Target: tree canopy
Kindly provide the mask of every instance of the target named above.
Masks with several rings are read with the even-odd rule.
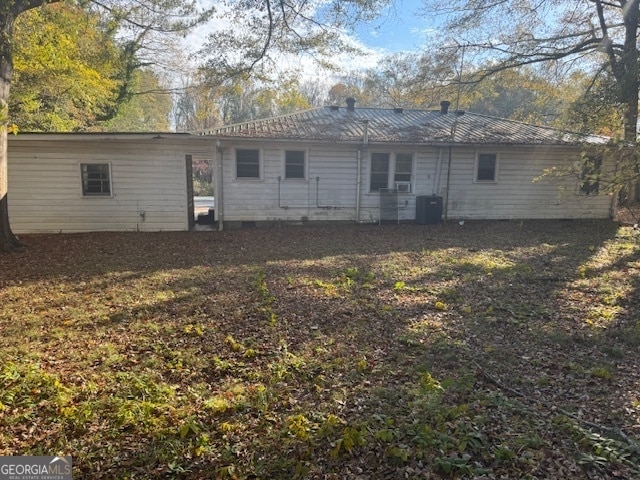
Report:
[[[97,119],[113,107],[121,81],[118,77],[121,66],[121,52],[114,37],[115,32],[105,29],[99,15],[67,3],[59,3],[26,12],[18,18],[15,28],[14,73],[9,109],[11,122],[18,125],[22,131],[63,131],[88,130],[95,126]]]
[[[637,133],[639,74],[638,30],[640,17],[640,0],[540,0],[536,1],[510,0],[495,1],[473,0],[424,0],[424,14],[444,20],[445,42],[459,51],[465,49],[469,56],[473,55],[482,67],[475,70],[473,81],[478,81],[497,72],[522,66],[545,63],[548,67],[561,69],[565,74],[577,70],[590,74],[594,85],[604,75],[608,75],[616,101],[620,108],[625,140],[635,142]]]
[[[154,41],[164,34],[179,34],[204,21],[209,17],[211,10],[202,11],[193,0],[141,0],[134,2],[122,0],[89,0],[78,3],[87,8],[94,8],[109,14],[103,32],[120,37],[124,67],[120,69],[119,82],[114,104],[104,112],[103,119],[117,116],[117,106],[132,97],[131,85],[136,71],[145,65],[144,50],[158,44]],[[0,247],[10,250],[20,247],[20,243],[10,228],[8,209],[8,184],[7,139],[9,120],[10,91],[14,74],[14,59],[17,28],[16,21],[20,16],[47,3],[59,3],[55,0],[49,2],[42,0],[10,0],[0,3]],[[91,79],[99,94],[92,100],[89,95],[79,95],[69,103],[75,107],[92,105],[97,107],[93,113],[97,115],[101,109],[108,107],[106,100],[109,89],[116,84],[110,84],[108,74],[103,78],[98,78],[90,73],[87,64],[82,64],[85,71],[79,72],[77,66],[66,65],[70,70],[76,69],[76,73],[83,73],[85,79]],[[70,36],[50,28],[46,22],[41,26],[46,34],[42,39],[42,49],[38,56],[44,65],[58,63],[54,56],[62,54],[60,46],[47,44],[51,37],[62,42],[62,47],[67,46]],[[24,100],[32,105],[25,110],[33,112],[43,99],[35,99],[27,93]],[[49,123],[53,123],[71,121],[67,118],[61,119],[50,115]],[[23,74],[41,75],[38,68],[31,70],[25,68]],[[89,35],[88,56],[92,55],[91,35]],[[36,14],[32,21],[39,20]],[[110,40],[114,37],[107,35]]]

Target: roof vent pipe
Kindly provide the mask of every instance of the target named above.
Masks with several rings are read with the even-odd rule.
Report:
[[[352,97],[350,97],[346,99],[347,106],[347,110],[351,112],[355,111],[355,106],[356,100]]]
[[[441,111],[440,109],[441,114],[448,114],[448,110],[451,104],[451,102],[447,101],[441,101],[440,103]]]

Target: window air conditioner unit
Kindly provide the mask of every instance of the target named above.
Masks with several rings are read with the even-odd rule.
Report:
[[[395,189],[400,193],[410,193],[411,191],[411,182],[395,182]]]

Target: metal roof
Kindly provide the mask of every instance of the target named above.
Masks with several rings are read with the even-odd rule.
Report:
[[[353,110],[343,107],[332,106],[313,109],[296,113],[226,126],[204,132],[195,132],[199,135],[227,138],[362,143],[367,128],[368,143],[379,144],[415,144],[444,145],[457,144],[554,145],[606,144],[610,139],[606,137],[568,132],[548,127],[531,125],[502,118],[460,111],[420,110],[403,109],[357,108]]]

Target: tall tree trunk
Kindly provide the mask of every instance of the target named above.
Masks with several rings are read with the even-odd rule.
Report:
[[[15,12],[5,7],[0,12],[0,250],[13,250],[19,247],[20,243],[11,230],[8,212],[8,161],[7,142],[9,114],[8,109],[10,85],[13,71],[12,52],[12,37]]]
[[[625,40],[621,57],[618,65],[611,65],[618,84],[618,97],[623,106],[623,116],[624,140],[633,145],[637,144],[638,133],[637,129],[638,117],[640,82],[639,78],[640,70],[640,58],[637,41],[638,33],[638,24],[640,20],[640,0],[629,0],[624,9]],[[639,199],[640,175],[640,166],[635,159],[632,155],[633,167],[632,180],[626,188],[625,201],[626,205],[636,205]]]
[[[10,226],[8,210],[8,138],[9,113],[8,109],[10,88],[13,71],[13,65],[12,48],[14,23],[18,15],[27,10],[41,6],[46,0],[2,0],[0,7],[0,250],[15,250],[21,246],[17,238],[13,233]]]
[[[624,140],[628,142],[637,143],[637,127],[639,99],[639,80],[638,76],[640,71],[638,44],[638,23],[640,19],[640,0],[629,0],[624,9],[623,15],[625,28],[625,37],[622,54],[618,65],[612,65],[614,74],[617,78],[619,89],[619,98],[624,107]]]

